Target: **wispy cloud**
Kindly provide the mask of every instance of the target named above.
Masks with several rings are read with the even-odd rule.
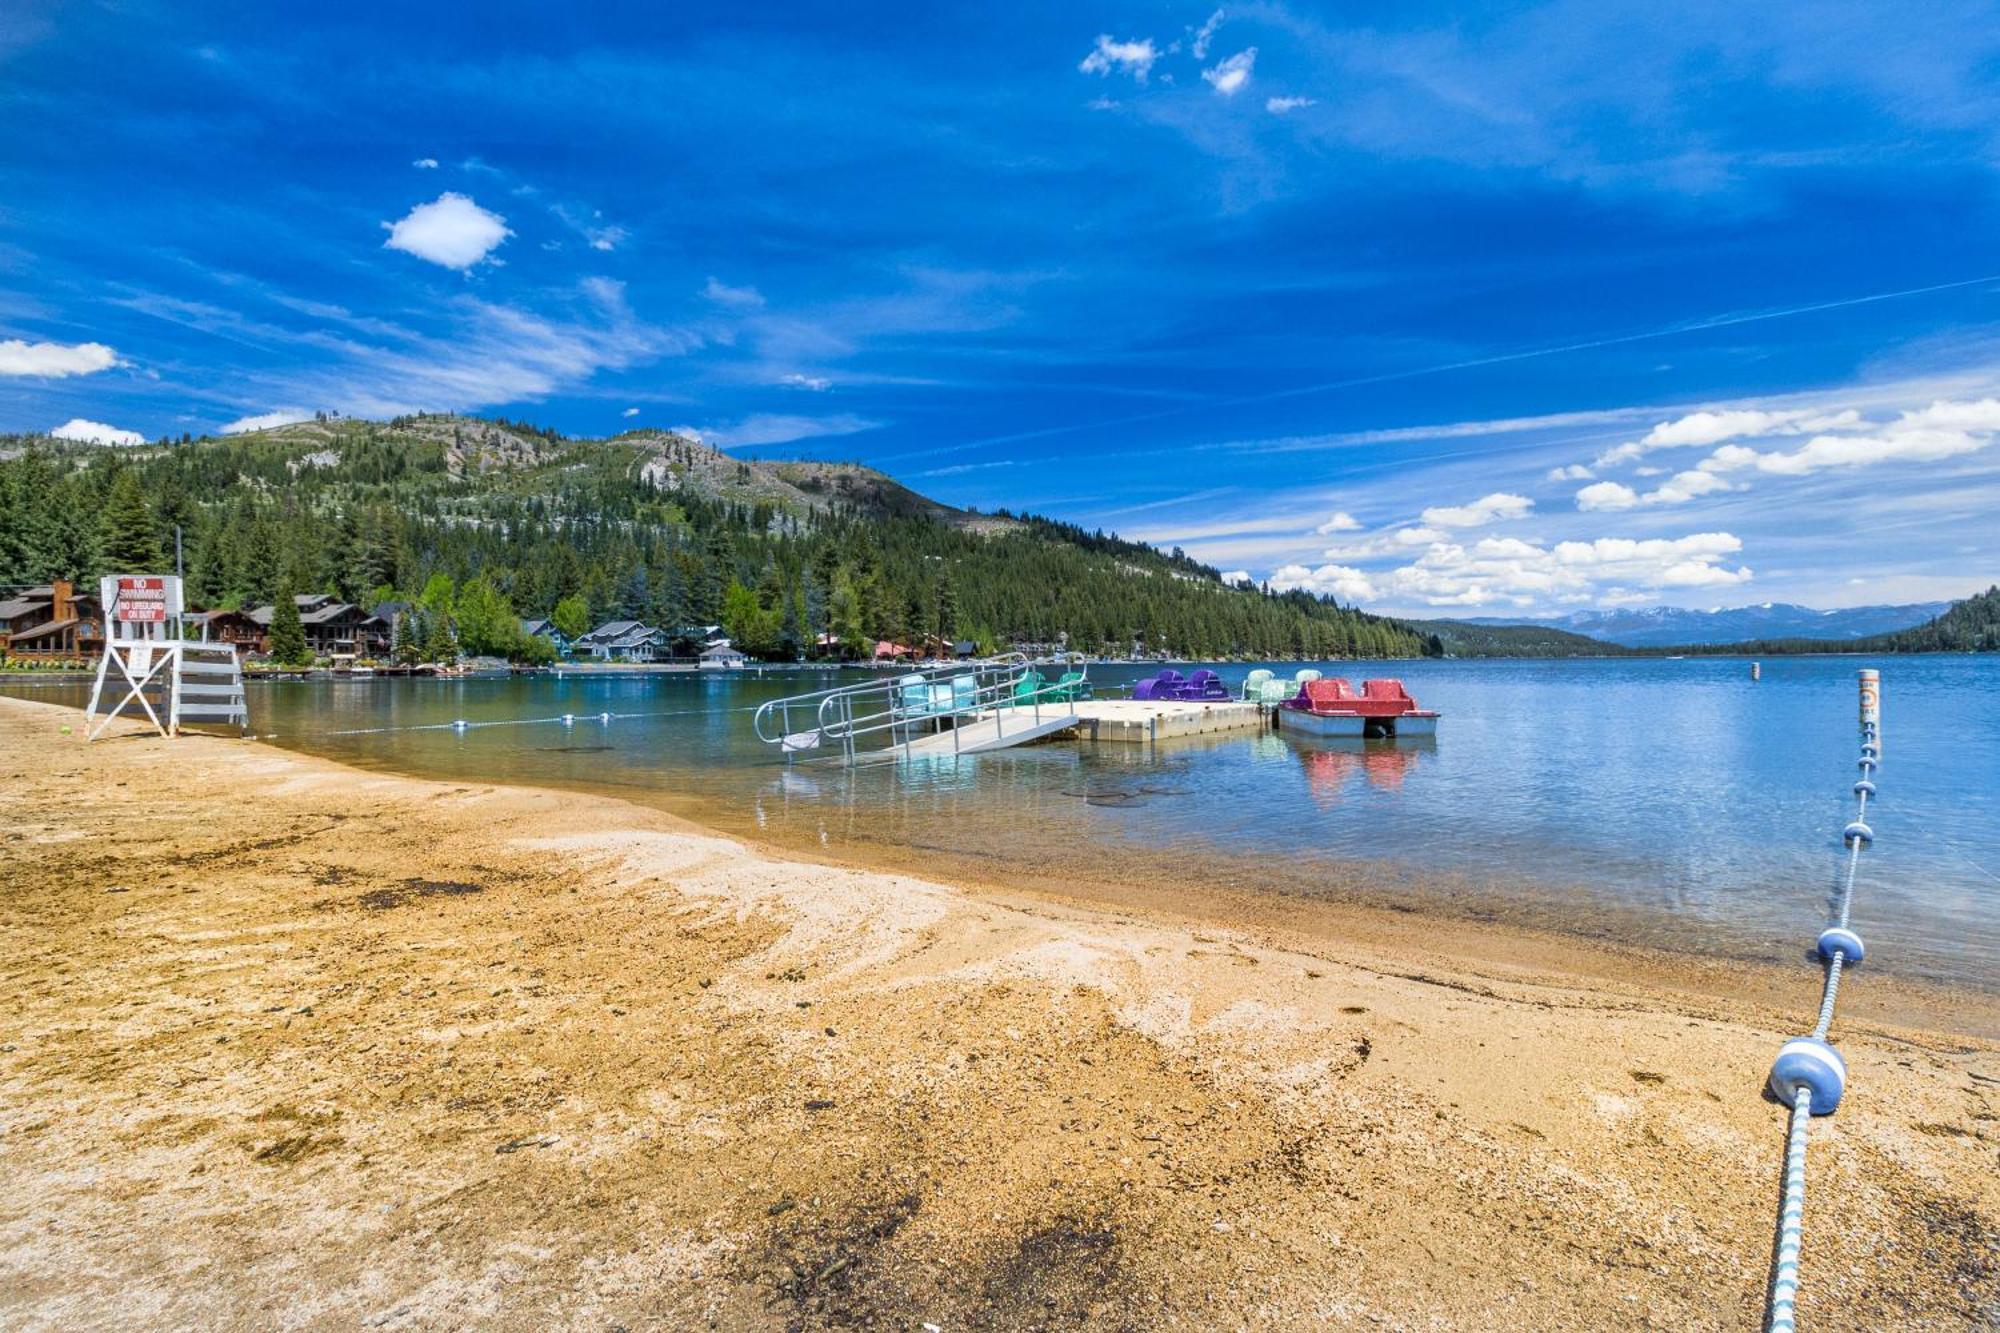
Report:
[[[879,428],[887,423],[848,413],[818,416],[771,413],[757,413],[731,423],[713,424],[692,428],[700,439],[718,448],[738,448],[774,445],[815,438],[851,435]]]
[[[766,303],[763,295],[753,286],[734,286],[724,283],[714,276],[710,276],[701,293],[706,300],[722,306],[744,309],[762,308]]]
[[[1117,71],[1129,74],[1138,83],[1146,83],[1150,70],[1161,54],[1150,37],[1136,40],[1117,40],[1107,34],[1099,34],[1093,48],[1077,66],[1080,72],[1105,76]]]
[[[1266,99],[1266,111],[1275,115],[1285,115],[1293,111],[1317,105],[1317,99],[1304,96],[1273,96]]]
[[[1191,36],[1190,49],[1193,58],[1198,61],[1207,59],[1212,39],[1223,23],[1225,15],[1223,10],[1219,9],[1212,13],[1199,29],[1194,31]]]
[[[265,299],[279,312],[259,316],[233,308],[145,291],[116,299],[118,305],[232,345],[282,355],[285,364],[240,369],[225,386],[202,387],[200,395],[218,400],[225,393],[283,402],[312,402],[350,415],[379,416],[426,410],[467,410],[535,400],[581,385],[596,374],[683,354],[701,345],[699,334],[651,325],[632,313],[619,282],[591,277],[571,287],[544,293],[547,309],[533,310],[465,295],[447,299],[427,312],[434,326],[423,330],[373,319],[344,320],[337,306],[297,323],[285,321],[298,302],[253,286],[237,287],[241,295]]]
[[[241,417],[222,426],[219,432],[224,435],[232,435],[253,432],[306,421],[312,419],[312,413],[299,409],[282,409]]]

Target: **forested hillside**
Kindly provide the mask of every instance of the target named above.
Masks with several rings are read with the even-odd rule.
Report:
[[[506,421],[423,415],[384,423],[332,418],[243,435],[121,450],[0,436],[0,585],[89,578],[106,569],[171,568],[173,531],[180,528],[191,601],[221,607],[271,602],[283,586],[368,604],[470,585],[490,613],[494,591],[518,615],[547,616],[565,601],[595,621],[623,615],[665,626],[720,622],[747,651],[780,658],[812,650],[829,634],[851,655],[876,639],[975,638],[983,647],[1063,641],[1076,651],[1126,653],[1134,644],[1183,656],[1409,656],[1439,649],[1434,638],[1304,593],[1275,594],[1223,584],[1214,570],[1183,556],[1038,518],[951,510],[858,465],[742,462],[684,437],[651,431],[585,441]]]
[[[1452,657],[1492,657],[1545,658],[1614,656],[1634,655],[1632,649],[1551,626],[1536,624],[1492,624],[1447,619],[1407,621],[1411,628],[1437,639],[1444,655]]]

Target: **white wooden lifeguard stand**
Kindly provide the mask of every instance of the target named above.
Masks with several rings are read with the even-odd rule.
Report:
[[[165,737],[178,735],[183,724],[190,721],[234,723],[241,729],[248,729],[247,703],[235,645],[184,638],[182,580],[176,575],[112,575],[100,579],[100,603],[104,609],[105,644],[86,714],[87,740],[95,739],[113,719],[135,704]],[[114,667],[120,679],[111,684],[125,691],[118,704],[99,710]]]

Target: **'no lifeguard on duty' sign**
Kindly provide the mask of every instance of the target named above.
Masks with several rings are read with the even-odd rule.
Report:
[[[108,618],[116,624],[163,624],[171,618],[178,618],[183,612],[181,579],[175,576],[117,575],[100,579],[100,602],[106,609]]]

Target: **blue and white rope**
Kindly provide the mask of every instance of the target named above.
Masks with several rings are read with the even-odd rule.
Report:
[[[1801,1081],[1790,1088],[1790,1118],[1776,1259],[1772,1270],[1768,1314],[1770,1333],[1794,1333],[1800,1272],[1805,1194],[1805,1150],[1813,1099],[1811,1088]],[[1849,853],[1835,911],[1835,928],[1858,947],[1859,940],[1848,932],[1861,851],[1873,842],[1873,833],[1866,821],[1869,800],[1876,790],[1872,779],[1880,763],[1879,732],[1865,715],[1859,768],[1862,776],[1853,787],[1858,802],[1855,816],[1842,833]],[[1816,1024],[1809,1041],[1825,1044],[1833,1022],[1841,980],[1849,952],[1837,945],[1828,950],[1823,942],[1826,966],[1823,991]],[[1826,1055],[1839,1064],[1839,1057],[1827,1047]],[[1832,1087],[1836,1102],[1841,1085]]]
[[[1769,1327],[1772,1333],[1792,1333],[1795,1327],[1795,1307],[1798,1284],[1805,1196],[1805,1152],[1811,1100],[1810,1090],[1802,1087],[1795,1095],[1791,1116],[1785,1171],[1777,1258],[1772,1277]]]

